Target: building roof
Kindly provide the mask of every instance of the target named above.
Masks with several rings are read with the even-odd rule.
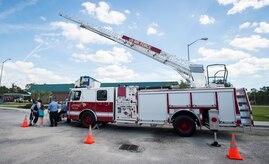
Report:
[[[28,91],[31,92],[35,90],[43,91],[58,92],[69,92],[70,87],[71,88],[74,88],[74,84],[72,83],[70,84],[37,84],[31,85],[31,86]]]
[[[177,81],[168,81],[166,82],[129,82],[111,83],[101,83],[101,87],[110,87],[127,86],[134,86],[145,87],[167,87],[172,86],[179,85]],[[74,84],[73,83],[71,84],[35,84],[30,87],[28,91],[31,92],[35,90],[45,91],[58,92],[69,92],[70,87],[71,88],[74,88]]]

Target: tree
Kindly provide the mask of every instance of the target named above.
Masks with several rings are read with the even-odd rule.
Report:
[[[9,89],[8,88],[4,86],[0,86],[0,95],[4,95],[2,94],[7,93],[9,92]]]
[[[184,82],[185,81],[181,80],[179,86],[180,89],[183,89],[190,88],[190,85],[189,84]]]
[[[25,90],[27,91],[32,87],[30,86],[35,85],[35,83],[30,83],[25,85]]]
[[[49,91],[35,90],[33,91],[32,91],[31,95],[32,99],[42,100],[40,101],[44,102],[48,102],[50,97],[52,96],[52,92]]]
[[[26,91],[22,89],[14,83],[13,82],[11,88],[6,88],[8,87],[2,86],[0,88],[0,93],[1,95],[5,93],[18,93],[27,94],[27,92]]]
[[[248,94],[250,102],[253,104],[258,105],[269,105],[269,87],[267,86],[263,86],[265,87],[260,88],[260,90],[258,90],[254,88],[252,88]]]

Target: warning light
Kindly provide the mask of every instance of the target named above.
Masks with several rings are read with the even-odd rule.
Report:
[[[214,117],[210,120],[213,122],[217,122],[217,118]]]

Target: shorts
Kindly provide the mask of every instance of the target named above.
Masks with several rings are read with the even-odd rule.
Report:
[[[39,115],[40,118],[43,118],[45,116],[43,115]]]

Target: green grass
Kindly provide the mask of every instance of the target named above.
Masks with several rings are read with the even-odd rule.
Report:
[[[24,106],[29,103],[23,103],[9,102],[5,102],[1,104],[0,105],[1,106],[8,107],[12,107],[17,108],[23,106]]]
[[[0,106],[5,107],[17,108],[21,108],[30,109],[32,105],[32,103],[23,103],[9,102],[5,102],[1,104],[0,105]],[[48,106],[48,104],[44,104],[45,106],[46,109]],[[60,103],[59,106],[61,107]]]
[[[254,121],[269,121],[269,106],[252,106]]]

